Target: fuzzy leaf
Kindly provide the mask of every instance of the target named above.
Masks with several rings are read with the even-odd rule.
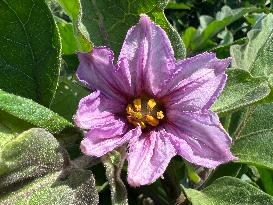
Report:
[[[57,18],[55,18],[59,31],[61,37],[62,49],[62,53],[65,55],[70,55],[76,53],[78,49],[77,40],[74,34],[73,28],[73,24],[65,22],[64,20]]]
[[[163,12],[163,10],[166,6],[168,2],[167,0],[157,0],[145,1],[139,0],[135,1],[133,0],[125,1],[113,0],[115,1],[101,0],[81,0],[82,12],[82,22],[85,26],[90,36],[92,42],[97,46],[109,46],[114,52],[117,56],[119,53],[126,34],[129,28],[138,22],[140,14],[145,13],[149,15],[155,22],[164,28],[168,35],[173,46],[177,59],[185,58],[185,49],[182,41],[179,35],[167,20]]]
[[[22,133],[18,136],[14,135],[11,138],[6,130],[0,129],[0,140],[10,138],[5,143],[1,143],[0,148],[0,204],[4,204],[9,205],[13,204],[30,205],[38,204],[49,205],[53,204],[64,205],[69,204],[73,205],[80,204],[98,204],[98,194],[95,188],[95,182],[91,171],[87,171],[67,166],[70,164],[68,155],[60,146],[57,140],[48,132],[42,129],[34,128]]]
[[[256,27],[247,33],[248,39],[248,43],[244,45],[235,45],[231,47],[231,56],[233,57],[232,66],[233,68],[237,68],[246,70],[250,72],[254,76],[267,76],[273,73],[273,43],[273,14],[268,14],[262,21],[259,27]]]
[[[228,177],[223,177],[214,181],[212,184],[201,191],[199,191],[192,189],[185,189],[186,194],[192,205],[251,205],[259,205],[257,204],[265,205],[269,205],[273,203],[273,197],[263,192],[259,189],[255,187],[236,178]]]
[[[110,153],[102,158],[102,161],[106,170],[106,175],[110,186],[111,192],[111,196],[112,204],[115,205],[128,205],[127,193],[126,188],[120,177],[122,167],[123,167],[124,162],[126,155],[126,148],[124,147],[120,147],[119,150],[115,150]]]
[[[28,0],[22,1],[0,0],[0,79],[0,89],[25,97],[30,98],[46,106],[49,106],[56,90],[59,73],[60,63],[60,41],[58,31],[52,15],[46,3],[42,0],[38,1]]]
[[[12,137],[8,136],[9,140],[5,143],[1,143],[0,150],[0,190],[16,182],[35,177],[42,175],[50,171],[60,170],[64,167],[67,156],[65,156],[64,150],[62,150],[57,141],[50,133],[42,129],[34,128],[24,132],[18,136],[14,135]],[[1,133],[0,137],[5,140],[7,137],[7,133]]]
[[[269,103],[251,107],[246,112],[244,116],[244,120],[240,123],[239,128],[236,133],[235,136],[236,139],[232,148],[232,152],[239,158],[238,162],[250,164],[253,164],[257,166],[273,169],[273,127],[272,123],[273,111],[273,103]]]
[[[227,176],[236,177],[237,177],[242,168],[242,164],[231,162],[230,162],[226,164],[223,164],[219,166],[214,170],[212,170],[212,172],[205,181],[202,185],[202,187],[205,187],[211,184],[217,179],[221,177]]]
[[[0,90],[0,116],[1,118],[1,113],[7,113],[13,116],[31,124],[33,126],[44,128],[51,132],[58,132],[62,130],[66,127],[70,127],[73,125],[72,124],[57,114],[33,101],[32,100],[13,95]],[[3,118],[5,117],[4,115]]]
[[[70,172],[64,173],[60,171],[52,173],[37,179],[20,189],[7,195],[0,197],[0,204],[11,205],[17,204],[20,205],[34,205],[38,204],[47,205],[64,205],[71,204],[69,205],[87,204],[94,205],[98,204],[98,194],[95,188],[95,181],[91,171],[86,171],[79,169],[75,169]]]
[[[219,113],[231,111],[256,102],[264,98],[269,95],[270,91],[271,91],[266,78],[262,77],[256,78],[252,77],[249,73],[243,70],[235,69],[231,69],[227,71],[228,76],[228,80],[224,90],[215,103],[212,107],[212,110]]]
[[[92,43],[89,38],[89,35],[86,29],[82,23],[82,14],[80,0],[57,0],[67,14],[71,19],[73,23],[73,29],[75,38],[73,39],[77,46],[78,47],[73,47],[74,51],[74,53],[77,51],[85,52],[89,52],[92,48],[93,47]],[[64,53],[67,54],[72,54],[70,53]]]
[[[237,137],[242,137],[244,136],[257,134],[260,132],[264,132],[264,131],[268,132],[272,130],[273,130],[273,125],[271,121],[273,118],[273,103],[267,103],[261,105],[250,107],[250,108],[247,115],[244,120],[243,124],[240,131],[240,136],[238,135]]]

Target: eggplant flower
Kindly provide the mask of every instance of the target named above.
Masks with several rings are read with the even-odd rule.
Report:
[[[224,59],[217,59],[215,54],[206,52],[191,58],[179,61],[174,58],[174,52],[167,36],[163,29],[151,21],[147,15],[141,15],[139,23],[132,27],[128,32],[116,64],[114,64],[113,52],[107,47],[96,47],[89,53],[78,53],[80,62],[77,72],[77,76],[80,81],[94,92],[81,100],[77,111],[74,117],[75,124],[82,129],[88,130],[81,144],[81,151],[87,155],[99,157],[124,144],[128,145],[127,159],[128,163],[128,183],[133,186],[151,184],[163,174],[168,164],[173,156],[179,155],[191,163],[209,168],[214,168],[218,165],[236,159],[230,151],[231,139],[222,127],[216,114],[209,109],[223,89],[227,77],[224,71],[230,63],[230,58]]]

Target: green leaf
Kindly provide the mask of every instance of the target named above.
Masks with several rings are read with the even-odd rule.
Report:
[[[66,127],[70,127],[73,126],[72,124],[57,114],[33,101],[32,100],[13,95],[0,90],[0,118],[2,112],[7,113],[13,116],[31,124],[33,126],[44,128],[53,133],[58,132],[62,130]]]
[[[73,28],[73,24],[65,22],[65,21],[61,19],[56,17],[55,19],[57,23],[58,29],[59,27],[59,32],[61,37],[62,49],[62,53],[65,55],[70,55],[76,53],[78,49],[77,41],[75,36],[74,35]]]
[[[126,149],[125,147],[121,147],[117,150],[115,150],[108,154],[103,157],[102,156],[102,161],[106,170],[106,175],[110,186],[111,192],[111,196],[112,204],[115,205],[128,205],[127,193],[126,188],[120,177],[121,171],[122,168],[126,157]]]
[[[271,171],[266,169],[260,168],[258,169],[260,176],[265,192],[273,196],[273,176]]]
[[[254,135],[264,131],[269,132],[273,129],[273,123],[272,125],[271,121],[273,118],[273,103],[266,103],[268,104],[257,105],[259,106],[254,106],[250,108],[248,113],[244,120],[243,125],[241,126],[240,135],[238,132],[237,137],[241,137],[249,135]]]
[[[98,194],[95,188],[95,182],[91,171],[86,171],[70,166],[68,155],[60,146],[57,140],[48,132],[42,129],[34,128],[22,133],[18,136],[14,135],[8,142],[0,145],[0,204],[8,204],[33,205],[38,204],[49,205],[53,204],[64,205],[69,204],[73,205],[80,204],[98,204]],[[7,133],[0,132],[1,140],[7,137]]]
[[[229,44],[233,43],[233,35],[231,31],[225,30],[223,31],[216,36],[221,39],[222,39],[220,43],[220,45],[231,45]]]
[[[166,19],[163,10],[166,6],[168,2],[167,0],[161,0],[143,1],[139,0],[136,2],[132,0],[128,1],[112,1],[102,0],[98,1],[80,0],[73,0],[69,1],[61,0],[57,0],[72,19],[74,26],[74,31],[79,31],[75,34],[84,34],[81,36],[90,36],[92,42],[97,46],[109,46],[117,56],[119,53],[125,36],[129,28],[138,22],[140,14],[144,13],[148,14],[151,18],[165,30],[170,39],[176,55],[177,60],[185,57],[186,53],[182,40],[177,32]],[[82,49],[80,51],[88,51],[91,49]]]
[[[28,0],[23,1],[0,0],[0,57],[0,88],[6,91],[32,99],[48,107],[56,90],[59,73],[60,63],[60,40],[57,28],[52,15],[46,3],[42,0],[38,1]]]
[[[238,158],[238,162],[243,163],[250,164],[266,168],[273,169],[273,128],[272,124],[273,110],[273,103],[268,104],[264,104],[252,107],[248,109],[245,115],[236,132],[235,137],[236,139],[232,147],[232,151]]]
[[[217,179],[221,177],[228,176],[237,177],[242,168],[242,164],[231,162],[230,163],[224,164],[223,164],[219,166],[214,170],[212,170],[212,172],[202,185],[202,187],[206,187],[211,184]]]
[[[248,43],[244,45],[235,45],[231,47],[231,56],[233,57],[232,66],[233,68],[237,68],[246,70],[250,72],[254,76],[267,76],[273,73],[272,65],[273,63],[273,22],[273,14],[268,14],[267,17],[262,20],[260,27],[256,27],[249,32],[248,33]]]
[[[182,39],[183,37],[183,41],[187,50],[190,49],[188,50],[192,50],[191,47],[190,47],[197,32],[197,29],[193,27],[188,27],[183,34]]]
[[[8,127],[6,126],[2,123],[0,123],[0,147],[7,143],[14,138],[12,130]]]
[[[61,170],[65,165],[65,161],[66,161],[64,152],[59,145],[56,139],[48,132],[42,129],[34,128],[24,132],[18,136],[14,135],[12,137],[8,137],[9,141],[0,145],[0,189],[2,189],[9,185],[27,178],[36,177],[45,173],[56,170]],[[1,140],[7,138],[7,133],[1,133]]]
[[[175,52],[177,60],[185,57],[185,49],[182,41],[179,35],[167,20],[162,10],[166,7],[168,1],[164,0],[157,0],[145,1],[139,0],[135,1],[133,0],[125,1],[113,0],[115,1],[101,0],[95,0],[91,1],[87,0],[81,0],[82,10],[82,21],[86,28],[89,33],[91,39],[93,43],[97,46],[109,46],[114,52],[117,56],[119,53],[126,34],[129,28],[138,22],[140,14],[145,13],[149,15],[158,24],[164,28],[167,33],[169,37]]]
[[[238,39],[234,41],[231,43],[226,44],[218,45],[208,51],[217,53],[217,57],[220,58],[226,58],[230,56],[230,46],[237,44],[244,44],[247,40],[247,38],[245,37]]]
[[[187,4],[185,3],[179,3],[169,2],[166,8],[167,9],[174,9],[185,10],[189,10],[194,6],[188,3]]]
[[[92,43],[89,38],[89,35],[85,27],[82,23],[82,14],[80,0],[68,0],[70,1],[64,0],[57,0],[62,7],[65,11],[68,16],[72,19],[73,25],[73,29],[75,38],[72,40],[74,41],[73,44],[76,43],[77,45],[77,50],[83,52],[89,52],[92,48],[93,47]]]
[[[200,25],[200,30],[202,31],[215,19],[213,17],[206,15],[202,15],[199,17]]]
[[[46,205],[50,205],[54,204],[59,205],[64,205],[71,204],[69,205],[87,204],[94,205],[98,204],[98,194],[95,188],[95,181],[91,171],[78,169],[74,169],[69,172],[62,173],[62,171],[51,173],[35,180],[24,187],[14,192],[8,194],[0,198],[0,203],[7,205],[34,205],[39,204]]]
[[[62,79],[56,93],[56,95],[52,103],[50,108],[55,112],[59,114],[69,121],[73,121],[72,120],[73,115],[76,113],[76,110],[78,107],[79,102],[81,99],[89,94],[90,93],[81,86],[72,81],[62,78]]]
[[[273,203],[273,197],[263,192],[259,189],[255,187],[236,178],[228,177],[223,177],[214,181],[212,184],[201,191],[199,191],[192,189],[185,189],[186,194],[192,205],[251,205],[255,205],[260,204],[265,205],[269,205]]]
[[[246,14],[250,12],[254,12],[258,10],[258,9],[254,7],[248,7],[250,8],[245,7],[247,8],[243,8],[232,10],[230,11],[230,15],[224,17],[224,18],[215,20],[210,22],[206,28],[202,31],[201,35],[197,36],[194,41],[194,43],[192,46],[192,48],[194,52],[198,51],[203,50],[205,49],[208,41],[210,39],[220,32],[221,31],[225,29],[225,27],[229,25],[237,20],[241,18]],[[226,6],[222,8],[222,10],[224,9],[225,10],[227,6]]]
[[[271,91],[267,81],[265,77],[260,77],[254,78],[247,72],[243,70],[237,69],[231,69],[227,71],[228,77],[227,83],[224,90],[215,103],[212,107],[212,110],[216,112],[221,113],[234,110],[242,107],[248,105],[252,104],[264,98],[269,95],[270,91]]]

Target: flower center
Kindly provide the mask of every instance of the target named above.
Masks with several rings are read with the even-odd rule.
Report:
[[[142,129],[146,129],[145,128],[150,126],[155,127],[159,125],[160,121],[164,118],[164,114],[162,110],[160,105],[153,99],[151,99],[143,97],[144,98],[138,98],[134,99],[132,103],[128,105],[126,109],[128,121],[135,126],[141,126]]]

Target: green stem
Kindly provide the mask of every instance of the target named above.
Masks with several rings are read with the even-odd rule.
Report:
[[[185,161],[184,164],[185,162],[185,166],[187,171],[187,175],[190,181],[191,181],[196,184],[200,183],[201,179],[198,174],[197,174],[193,168],[189,163]]]
[[[163,173],[164,179],[163,178],[162,181],[163,187],[168,196],[171,203],[172,204],[184,204],[186,200],[186,197],[180,185],[179,181],[177,177],[176,172],[173,161],[171,161],[164,174]]]

